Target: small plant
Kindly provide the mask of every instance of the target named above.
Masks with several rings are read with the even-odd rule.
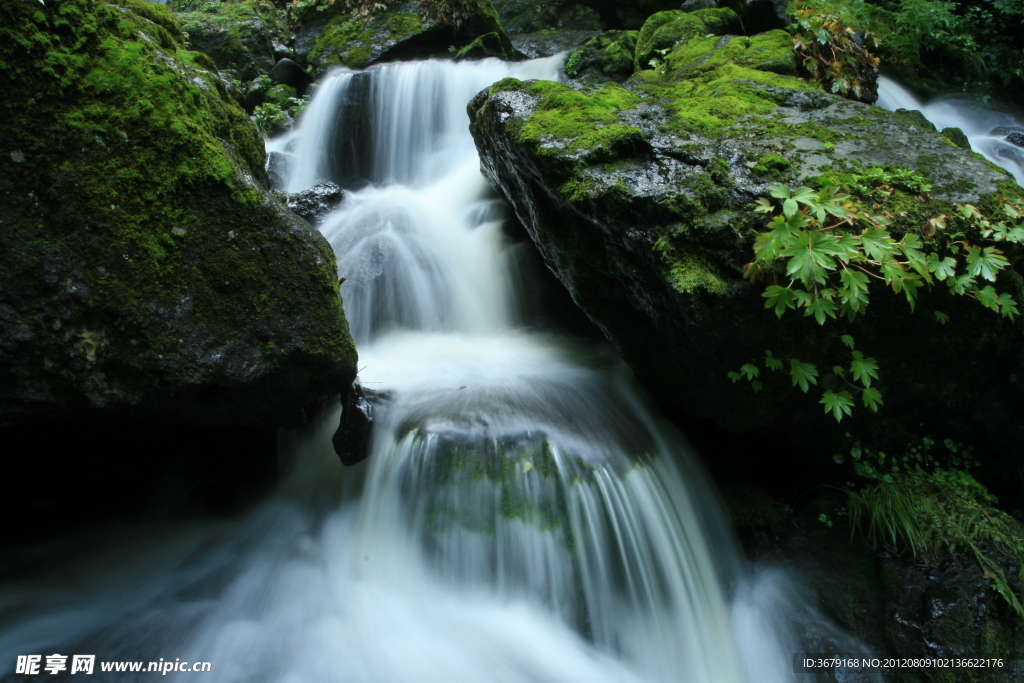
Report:
[[[860,30],[853,25],[857,22],[852,12],[845,8],[839,9],[834,3],[821,0],[794,0],[789,7],[789,12],[796,21],[790,28],[793,38],[794,48],[801,59],[800,63],[807,77],[822,84],[827,90],[861,100],[872,87],[878,75],[879,59],[868,50],[875,45],[874,37],[865,30]]]
[[[270,103],[266,103],[256,107],[254,113],[254,120],[258,131],[265,137],[270,137],[284,131],[290,126],[291,120],[287,112],[282,110],[277,104]]]
[[[995,589],[1020,616],[1024,615],[1024,527],[1011,516],[995,508],[996,498],[970,474],[970,468],[978,466],[969,448],[947,439],[943,442],[944,454],[933,455],[934,440],[925,438],[899,456],[891,457],[855,442],[849,451],[855,472],[863,483],[858,489],[854,483],[848,484],[848,509],[852,532],[861,531],[872,546],[895,553],[907,552],[932,563],[938,562],[943,552],[952,554],[969,553],[977,562]],[[1009,573],[988,552],[995,548],[1014,557],[1018,573]],[[846,456],[836,455],[836,462],[843,463]]]
[[[577,48],[567,58],[564,69],[567,76],[574,78],[578,77],[578,69],[582,61],[583,53],[583,48]]]
[[[1020,312],[1013,295],[994,289],[999,273],[1011,264],[999,245],[1024,243],[1024,206],[1004,202],[1000,217],[986,218],[974,205],[956,204],[956,214],[931,217],[917,232],[907,232],[897,240],[890,232],[891,216],[875,212],[867,201],[887,198],[897,191],[925,194],[931,189],[925,179],[912,171],[874,168],[862,172],[822,176],[822,190],[775,185],[770,188],[771,198],[760,198],[754,210],[769,218],[768,229],[755,239],[754,260],[745,267],[745,277],[753,282],[767,280],[764,305],[781,317],[789,310],[801,310],[820,325],[842,318],[852,322],[865,312],[870,302],[871,283],[882,285],[903,296],[913,311],[920,288],[944,284],[950,293],[973,298],[986,307],[1012,320]],[[859,351],[850,334],[838,335],[848,354],[832,367],[832,373],[847,388],[825,391],[820,402],[838,421],[851,413],[855,402],[850,390],[858,392],[864,407],[876,412],[883,400],[876,386],[879,364]],[[793,384],[806,393],[818,382],[819,372],[815,364],[766,352],[760,362],[769,371],[789,371]],[[761,390],[759,361],[752,361],[727,376],[735,382],[746,378],[756,392]],[[935,320],[944,325],[949,316],[935,310]],[[846,193],[845,188],[856,189],[859,198]]]

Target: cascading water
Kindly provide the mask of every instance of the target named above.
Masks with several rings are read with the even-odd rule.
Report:
[[[882,76],[879,81],[877,106],[893,111],[899,109],[918,110],[940,130],[947,128],[960,128],[967,137],[972,149],[1011,173],[1020,184],[1024,184],[1024,148],[1007,141],[1007,134],[1013,131],[1024,133],[1024,120],[1007,113],[988,108],[973,100],[955,97],[941,97],[924,104],[908,90],[890,78]]]
[[[475,93],[505,76],[557,79],[558,58],[513,65],[498,61],[405,63],[330,75],[320,87],[297,132],[273,144],[290,161],[283,182],[293,191],[330,178],[350,188],[343,205],[320,226],[338,254],[345,304],[360,351],[360,382],[385,396],[366,463],[342,472],[329,444],[337,412],[303,435],[286,435],[281,450],[295,458],[294,470],[272,499],[241,521],[216,527],[141,530],[149,540],[122,540],[110,551],[51,578],[5,590],[0,603],[11,614],[0,637],[0,662],[27,652],[94,652],[102,659],[211,661],[217,682],[439,681],[684,681],[688,683],[782,683],[796,680],[790,658],[799,649],[859,651],[806,606],[778,572],[751,573],[741,564],[710,489],[678,435],[651,416],[621,364],[600,349],[580,348],[552,335],[528,331],[529,311],[517,298],[515,261],[501,236],[502,206],[480,174],[464,107]]]

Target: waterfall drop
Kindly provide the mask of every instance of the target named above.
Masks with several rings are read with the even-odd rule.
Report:
[[[360,353],[360,383],[385,397],[367,461],[343,472],[329,445],[338,412],[281,442],[294,467],[274,496],[244,518],[231,523],[138,531],[68,569],[76,579],[51,574],[0,593],[0,604],[12,611],[0,638],[0,662],[26,652],[92,652],[107,660],[168,657],[213,662],[216,681],[342,682],[580,682],[793,683],[792,655],[810,642],[837,652],[858,652],[860,647],[826,625],[778,572],[756,573],[742,562],[714,494],[683,439],[647,406],[625,366],[605,349],[582,346],[523,324],[514,264],[502,230],[503,205],[481,176],[465,107],[473,95],[504,77],[558,79],[559,58],[520,63],[430,61],[381,65],[363,72],[337,71],[322,81],[297,130],[269,145],[288,161],[280,178],[290,192],[330,179],[346,188],[347,198],[319,227],[337,254],[344,303]],[[167,680],[195,680],[173,672]]]

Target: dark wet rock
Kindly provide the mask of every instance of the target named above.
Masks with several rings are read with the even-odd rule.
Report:
[[[710,9],[715,8],[718,6],[715,0],[685,0],[680,7],[680,9],[685,12],[691,12],[702,9]]]
[[[656,71],[641,71],[623,85],[581,86],[505,80],[478,95],[468,108],[484,174],[511,204],[550,268],[670,412],[713,421],[732,431],[766,428],[826,441],[834,436],[834,425],[821,419],[816,399],[780,385],[775,392],[754,393],[727,380],[727,374],[771,348],[792,348],[795,355],[822,359],[839,352],[814,320],[794,316],[781,322],[763,306],[762,289],[742,279],[743,266],[751,260],[752,241],[762,225],[749,206],[775,183],[799,184],[843,164],[894,166],[927,172],[937,189],[926,203],[908,196],[910,213],[897,219],[897,229],[917,229],[917,221],[953,210],[952,201],[991,206],[998,191],[1020,192],[1010,177],[965,150],[954,148],[928,124],[826,93],[797,77],[789,34],[778,31],[751,37],[699,37],[677,46]],[[935,425],[967,434],[996,430],[1011,444],[1014,438],[984,413],[1010,415],[1020,400],[1007,371],[1021,372],[1022,338],[1018,326],[975,305],[937,293],[921,300],[915,315],[908,315],[905,303],[880,293],[872,299],[873,311],[851,332],[855,338],[891,340],[871,347],[883,367],[899,368],[899,381],[887,386],[886,409],[914,424],[937,424],[929,408],[938,392],[955,418]],[[954,322],[939,334],[929,310],[955,308]],[[935,365],[950,369],[936,376]]]
[[[554,30],[573,30],[599,32],[604,29],[604,24],[598,11],[584,3],[554,0],[495,0],[494,6],[506,31],[512,36]]]
[[[350,466],[365,460],[368,456],[374,422],[383,406],[392,400],[392,396],[386,392],[375,392],[355,382],[342,400],[343,410],[339,425],[333,437],[333,446],[343,465]]]
[[[285,153],[274,151],[268,153],[266,166],[270,187],[275,190],[282,191],[286,184],[288,178],[291,156]]]
[[[510,43],[507,37],[494,31],[477,37],[468,45],[458,51],[455,56],[456,61],[467,60],[478,60],[492,57],[505,60],[513,60],[516,56],[514,52],[508,50]]]
[[[293,88],[297,91],[299,96],[302,96],[307,88],[313,81],[313,77],[304,70],[301,66],[291,59],[286,58],[282,58],[275,65],[269,74],[271,80],[275,83],[289,86]]]
[[[342,189],[336,184],[330,181],[324,181],[303,192],[289,195],[287,201],[287,207],[306,220],[314,224],[318,223],[342,201],[344,194]]]
[[[1013,127],[1001,127],[993,130],[990,134],[994,136],[1003,137],[1005,141],[1019,147],[1024,147],[1024,129]]]
[[[890,669],[884,679],[890,683],[929,683],[933,681],[1003,683],[1016,683],[1024,672],[1024,662],[1018,659],[1024,650],[1024,624],[998,592],[975,559],[968,554],[944,553],[933,561],[871,549],[860,533],[850,533],[844,495],[802,501],[794,512],[754,486],[727,488],[723,493],[745,549],[754,562],[784,567],[809,591],[819,608],[835,624],[867,645],[870,651],[886,657],[913,658],[1005,657],[1005,666],[972,670],[969,677],[936,676],[936,670]],[[988,554],[1012,577],[1019,571],[1009,556],[993,548]]]
[[[449,16],[437,16],[433,5],[417,2],[403,3],[359,17],[342,13],[341,3],[332,11],[302,15],[302,25],[297,38],[296,49],[320,74],[330,67],[340,65],[355,69],[363,68],[375,63],[428,58],[434,56],[451,57],[453,52],[470,46],[484,35],[495,34],[485,40],[492,55],[512,59],[516,53],[489,0],[476,0],[464,6],[465,12],[456,22]]]
[[[196,66],[207,57],[187,52],[175,19],[163,5],[132,0],[109,4],[89,0],[68,0],[43,6],[18,3],[0,5],[0,57],[8,67],[0,77],[1,148],[14,151],[0,157],[0,424],[46,421],[144,418],[178,424],[296,424],[307,414],[305,408],[351,382],[357,356],[341,308],[334,255],[323,237],[268,193],[262,141],[246,115],[228,95],[216,73]],[[44,50],[60,52],[69,71],[60,80],[45,71]],[[28,50],[16,37],[46,32],[49,42]],[[48,33],[59,12],[65,27],[58,33]]]
[[[596,31],[590,31],[566,29],[567,30],[548,30],[532,33],[514,35],[511,40],[515,49],[530,59],[551,56],[560,52],[565,52],[581,45],[601,34]]]

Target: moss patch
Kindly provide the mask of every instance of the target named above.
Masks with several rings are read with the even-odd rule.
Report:
[[[175,23],[165,6],[131,0],[113,6],[94,0],[69,0],[37,9],[20,2],[0,8],[0,84],[7,96],[1,105],[5,124],[0,136],[0,212],[4,303],[18,312],[5,326],[3,401],[44,407],[58,401],[67,408],[138,402],[151,395],[186,395],[192,386],[240,386],[299,364],[307,368],[283,394],[334,391],[323,387],[350,372],[356,356],[341,310],[333,256],[325,242],[275,204],[258,183],[265,183],[263,141],[213,73],[195,68],[201,60],[181,49],[182,39],[155,39]],[[269,394],[256,398],[252,418],[282,401]],[[11,332],[26,320],[37,320],[31,334]],[[276,344],[272,354],[262,352],[267,342]]]

